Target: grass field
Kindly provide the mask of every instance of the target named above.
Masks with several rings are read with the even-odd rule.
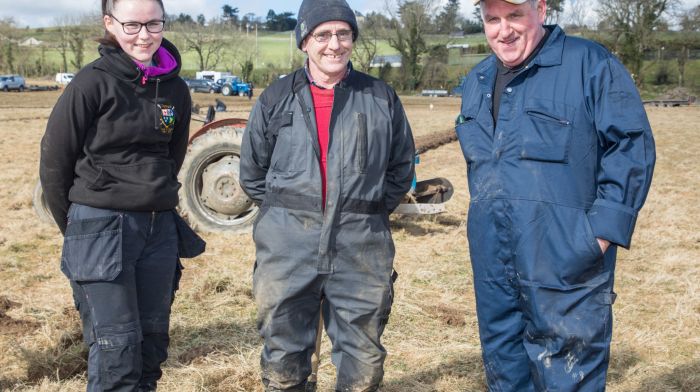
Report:
[[[293,31],[283,32],[269,32],[260,30],[256,42],[254,30],[247,33],[243,32],[238,35],[229,35],[227,39],[230,43],[231,52],[235,51],[237,47],[243,46],[251,48],[257,47],[258,54],[254,64],[256,68],[274,67],[279,68],[288,67],[290,59],[290,51],[292,57],[301,58],[302,54],[296,47],[296,43]],[[43,55],[47,63],[59,66],[62,61],[58,50],[50,44],[42,53],[41,48],[30,48],[24,57],[31,59],[38,59]],[[486,42],[482,35],[477,34],[460,38],[451,39],[445,36],[428,36],[427,41],[430,45],[452,43],[468,43],[474,45]],[[197,55],[192,51],[187,51],[183,45],[179,46],[183,59],[183,71],[193,74],[200,70]],[[235,72],[239,72],[236,60],[231,53],[224,53],[224,60],[217,66],[217,70],[231,70]],[[97,43],[91,39],[85,41],[85,65],[97,57]],[[397,54],[396,50],[392,48],[386,40],[380,40],[377,44],[378,48],[377,53],[381,55]],[[29,35],[52,44],[56,39],[49,30],[38,34]],[[170,40],[179,41],[179,33],[166,30],[165,37]],[[73,55],[69,51],[69,71],[76,71],[70,64]],[[91,34],[95,39],[100,33]],[[228,50],[225,46],[224,51]]]
[[[700,392],[700,234],[698,230],[700,197],[700,165],[696,156],[700,148],[697,126],[700,121],[700,106],[675,108],[647,108],[657,142],[658,160],[651,192],[638,221],[631,251],[620,251],[616,279],[617,302],[614,306],[615,322],[608,390],[614,392]],[[37,179],[39,142],[58,92],[0,93],[0,181],[4,184],[0,192],[0,305],[0,391],[80,391],[85,389],[85,354],[67,280],[59,270],[61,236],[55,227],[39,223],[32,210],[32,191]],[[475,314],[471,267],[466,244],[465,219],[468,202],[464,162],[457,142],[423,154],[417,169],[419,179],[446,176],[456,188],[444,214],[421,218],[391,218],[397,251],[395,266],[399,274],[393,311],[383,339],[388,352],[384,392],[468,392],[485,390]],[[207,253],[184,263],[186,268],[174,306],[171,349],[159,391],[259,391],[259,351],[262,343],[255,329],[256,310],[251,295],[251,274],[255,251],[249,235],[206,235]],[[404,96],[403,100],[416,137],[449,129],[459,108],[459,99]],[[329,359],[329,342],[324,340],[319,390],[332,391],[335,371]],[[230,110],[223,117],[247,117],[252,102],[236,97],[223,97]],[[213,96],[195,93],[195,103],[212,104]]]

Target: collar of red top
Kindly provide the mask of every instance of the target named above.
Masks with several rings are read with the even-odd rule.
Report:
[[[309,83],[321,89],[326,89],[326,88],[316,83],[313,78],[310,72],[309,66],[309,62],[308,57],[304,65],[304,69]],[[347,79],[352,69],[352,63],[348,61],[347,69],[345,74],[342,79],[337,83],[339,83]]]
[[[177,66],[177,62],[175,58],[168,50],[161,46],[154,55],[154,61],[155,65],[147,66],[135,61],[136,64],[143,73],[141,84],[145,84],[148,78],[167,74],[173,71]]]

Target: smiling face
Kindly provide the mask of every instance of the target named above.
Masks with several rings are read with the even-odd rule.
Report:
[[[161,44],[163,37],[163,33],[149,33],[144,25],[138,33],[131,35],[125,33],[121,23],[135,22],[144,23],[155,21],[159,21],[164,19],[164,14],[163,10],[158,2],[150,0],[145,1],[141,0],[120,0],[114,2],[114,8],[112,12],[113,17],[109,15],[104,15],[103,20],[105,27],[116,39],[123,51],[134,60],[142,64],[147,65],[151,64],[153,56]]]
[[[315,82],[325,87],[329,87],[337,83],[344,77],[352,52],[353,46],[353,42],[352,38],[344,41],[340,41],[336,33],[349,30],[352,31],[351,27],[347,22],[339,21],[331,21],[320,24],[316,27],[313,32],[307,35],[302,43],[301,50],[307,53],[309,60],[309,70]],[[333,34],[328,42],[322,43],[318,42],[314,36],[325,32],[329,32]]]
[[[546,13],[545,0],[537,0],[534,8],[531,1],[516,5],[500,0],[487,0],[482,2],[482,13],[485,34],[489,45],[506,67],[514,67],[522,63],[534,50],[544,35],[543,25]]]

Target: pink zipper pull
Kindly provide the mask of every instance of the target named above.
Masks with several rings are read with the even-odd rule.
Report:
[[[147,77],[145,74],[142,78],[141,83],[143,85],[145,85],[147,81]]]

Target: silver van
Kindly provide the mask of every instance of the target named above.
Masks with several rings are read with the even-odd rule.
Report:
[[[17,90],[21,92],[25,90],[25,81],[23,77],[19,75],[0,75],[0,90],[7,92],[7,91],[12,90]]]

